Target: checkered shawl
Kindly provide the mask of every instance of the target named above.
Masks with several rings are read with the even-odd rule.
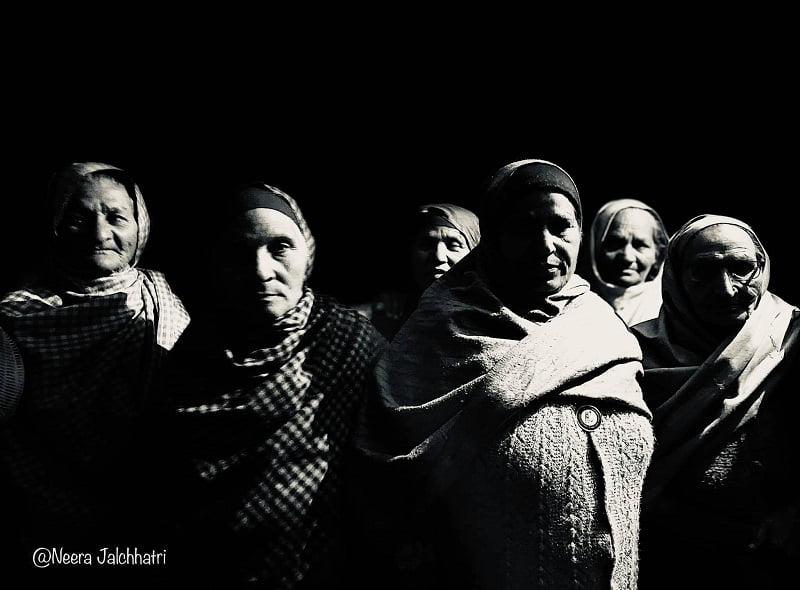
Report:
[[[0,302],[0,321],[18,345],[27,370],[24,390],[18,411],[0,435],[1,455],[11,478],[41,516],[86,524],[91,517],[100,518],[96,503],[118,502],[113,498],[103,498],[101,483],[111,469],[118,469],[134,423],[148,400],[148,391],[156,371],[189,322],[187,312],[160,272],[133,269],[78,286],[55,278],[7,294]]]
[[[24,367],[17,346],[1,328],[0,330],[0,422],[13,413],[16,406],[24,384]]]
[[[317,556],[324,555],[331,542],[331,525],[340,516],[341,462],[353,430],[367,378],[383,340],[366,318],[328,297],[316,295],[307,287],[298,305],[274,325],[275,332],[283,337],[277,345],[238,357],[207,331],[191,332],[178,345],[167,379],[168,390],[173,392],[172,415],[176,422],[167,429],[175,438],[188,443],[197,485],[191,497],[209,495],[241,546],[251,555],[236,555],[244,561],[245,576],[266,583],[269,588],[291,588],[305,576]]]

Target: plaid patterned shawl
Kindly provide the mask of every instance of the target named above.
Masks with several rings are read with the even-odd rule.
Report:
[[[1,328],[0,330],[0,423],[13,412],[16,406],[24,384],[24,367],[17,346]]]
[[[56,171],[47,190],[53,245],[49,266],[25,286],[6,295],[0,302],[0,323],[18,345],[26,370],[26,380],[18,411],[0,433],[0,458],[12,483],[31,510],[30,523],[55,531],[63,541],[74,542],[80,534],[102,524],[113,528],[115,518],[131,511],[125,500],[131,497],[133,461],[139,459],[135,441],[139,434],[138,420],[147,404],[150,386],[166,355],[190,321],[187,312],[160,272],[136,268],[150,235],[150,218],[139,187],[125,171],[101,162],[75,162]],[[110,176],[123,185],[133,201],[137,232],[136,249],[126,270],[91,280],[68,276],[57,240],[59,224],[71,199],[78,193],[85,179],[99,175]]]
[[[82,526],[104,515],[96,509],[118,501],[104,496],[102,480],[119,468],[122,454],[130,443],[133,425],[144,409],[154,375],[189,321],[188,314],[160,272],[131,269],[80,286],[55,279],[9,293],[0,302],[0,321],[18,345],[27,370],[23,395],[17,412],[2,431],[2,457],[11,478],[43,520],[49,517]]]
[[[331,541],[329,524],[339,516],[342,457],[356,419],[367,376],[383,340],[362,315],[306,288],[298,305],[275,324],[274,333],[281,339],[272,347],[252,351],[241,358],[225,347],[224,322],[193,326],[177,346],[167,374],[166,387],[171,394],[167,432],[181,442],[193,465],[194,479],[187,493],[198,501],[201,522],[218,517],[242,549],[235,557],[243,561],[243,576],[267,583],[269,588],[290,588],[305,577],[316,555],[323,555]]]

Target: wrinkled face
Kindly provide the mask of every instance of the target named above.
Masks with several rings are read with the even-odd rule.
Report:
[[[308,250],[306,242],[298,226],[286,215],[273,209],[257,208],[241,213],[225,232],[224,261],[228,275],[226,289],[235,308],[253,321],[270,323],[294,307],[302,296],[308,259]]]
[[[412,269],[415,282],[419,288],[423,289],[439,278],[467,254],[469,250],[465,237],[456,229],[445,226],[434,225],[419,231],[415,238],[412,250]]]
[[[97,278],[110,275],[129,268],[136,252],[138,228],[134,213],[134,204],[125,187],[112,179],[104,177],[93,177],[85,180],[67,204],[57,228],[57,241],[58,255],[66,268],[87,278]]]
[[[516,285],[520,293],[550,294],[558,291],[567,283],[574,273],[581,241],[581,233],[574,206],[570,200],[561,193],[538,191],[510,203],[500,223],[498,244],[503,274]]]
[[[757,256],[757,249],[747,232],[737,226],[721,224],[709,227],[698,233],[686,249],[682,281],[694,312],[711,326],[722,328],[736,328],[744,322],[757,304],[763,277],[763,262]]]
[[[601,278],[608,283],[625,287],[633,286],[645,281],[657,260],[658,250],[654,237],[657,230],[657,222],[651,214],[641,209],[627,208],[618,212],[611,223],[597,253],[596,262]]]

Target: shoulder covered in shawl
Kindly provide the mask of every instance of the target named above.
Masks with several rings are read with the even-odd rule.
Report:
[[[536,322],[520,317],[505,307],[467,264],[453,269],[424,293],[418,307],[378,360],[375,372],[375,393],[370,402],[370,414],[359,433],[359,446],[367,455],[386,461],[431,463],[459,445],[465,455],[467,446],[481,445],[472,439],[490,437],[519,412],[530,411],[538,404],[556,397],[598,401],[651,418],[636,377],[642,373],[640,347],[623,322],[601,298],[590,291],[586,282],[578,276],[565,288],[559,314],[544,322]]]
[[[520,356],[520,361],[530,365],[547,357],[562,370],[589,371],[588,366],[595,363],[610,365],[632,363],[635,373],[640,371],[641,352],[635,339],[623,322],[600,296],[589,290],[588,282],[577,276],[573,277],[556,304],[561,309],[555,316],[543,322],[530,320],[513,313],[494,295],[474,270],[465,265],[458,272],[452,271],[425,292],[418,307],[390,344],[378,365],[378,375],[394,404],[399,406],[424,404],[488,372],[512,350],[527,345],[531,347]],[[536,381],[542,380],[541,366]]]
[[[11,338],[0,327],[0,423],[12,413],[17,404],[24,385],[24,368],[18,348]]]
[[[127,317],[152,323],[156,336],[156,344],[164,350],[170,350],[191,321],[183,303],[170,286],[164,274],[154,270],[134,268],[120,274],[103,278],[84,284],[72,284],[54,274],[42,274],[34,282],[5,294],[0,302],[0,321],[13,335],[26,338],[27,347],[35,345],[47,332],[62,333],[100,337],[100,325],[107,335],[124,328]],[[35,340],[29,342],[26,333]],[[94,323],[95,329],[89,328]]]
[[[213,315],[208,315],[195,320],[178,342],[169,359],[166,374],[166,384],[171,403],[184,404],[202,403],[204,397],[216,397],[241,380],[249,380],[252,375],[236,369],[232,364],[227,352],[236,337],[226,332],[226,320]],[[285,353],[286,358],[319,353],[326,364],[355,363],[361,372],[373,367],[386,342],[367,318],[354,309],[340,303],[332,297],[315,293],[313,306],[302,332]],[[267,375],[269,371],[261,373]]]

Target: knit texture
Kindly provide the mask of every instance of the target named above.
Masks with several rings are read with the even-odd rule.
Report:
[[[523,419],[477,462],[474,468],[454,486],[447,500],[462,547],[463,562],[452,565],[470,569],[476,588],[507,589],[613,588],[634,590],[637,585],[637,552],[639,494],[653,444],[648,418],[632,412],[611,410],[599,406],[602,415],[601,426],[589,433],[578,425],[575,414],[578,403],[545,404]]]

